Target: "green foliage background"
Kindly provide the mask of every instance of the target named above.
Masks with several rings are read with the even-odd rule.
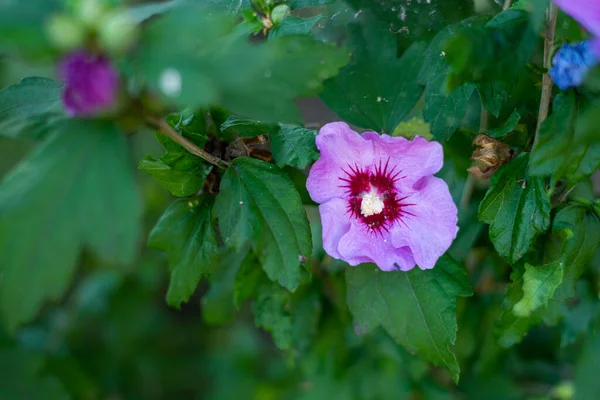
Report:
[[[92,119],[69,119],[63,113],[54,65],[61,52],[50,44],[45,21],[53,12],[76,9],[79,2],[37,0],[18,5],[0,2],[0,106],[0,399],[505,399],[597,399],[600,393],[596,372],[600,357],[598,265],[600,261],[600,205],[592,177],[600,165],[597,70],[592,71],[583,87],[546,98],[541,93],[548,0],[520,0],[507,10],[492,0],[289,0],[292,15],[269,26],[264,21],[279,1],[188,0],[155,3],[106,1],[139,24],[137,42],[127,54],[112,54],[127,83],[123,112]],[[446,163],[440,173],[459,208],[459,237],[432,271],[384,272],[369,264],[353,268],[324,254],[318,209],[305,190],[306,171],[319,156],[313,140],[322,121],[305,118],[295,99],[311,97],[358,129],[409,137],[417,135],[443,143]],[[474,149],[472,142],[480,131],[510,147],[514,158],[501,160],[491,179],[475,179],[468,173]],[[581,40],[586,34],[567,16],[558,12],[555,43]],[[213,166],[181,146],[181,139],[223,158]],[[177,70],[183,83],[177,95],[164,90],[164,70]],[[540,102],[552,100],[549,117],[538,122]],[[172,130],[178,141],[156,131]]]

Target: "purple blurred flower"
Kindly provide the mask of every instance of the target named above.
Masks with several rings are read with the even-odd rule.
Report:
[[[445,182],[433,176],[443,165],[443,154],[441,145],[418,137],[413,140],[368,132],[359,135],[342,122],[326,124],[320,131],[315,141],[322,155],[312,167],[307,182],[307,188],[313,200],[318,203],[323,227],[323,245],[326,252],[335,258],[344,260],[352,265],[373,261],[381,269],[386,271],[398,269],[405,271],[412,269],[416,264],[422,269],[432,269],[438,258],[449,248],[457,233],[457,210]]]
[[[66,55],[59,67],[60,76],[65,82],[65,87],[63,93],[63,102],[68,115],[75,116],[92,116],[109,109],[117,102],[120,84],[118,72],[107,58],[86,51],[82,50]]]

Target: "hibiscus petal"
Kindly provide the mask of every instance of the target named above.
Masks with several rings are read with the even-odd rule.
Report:
[[[436,142],[430,142],[425,139],[420,137],[416,137],[412,140],[400,137],[392,137],[388,135],[380,135],[375,132],[369,131],[363,133],[362,137],[372,142],[375,155],[375,157],[385,162],[388,158],[392,159],[391,164],[395,165],[397,169],[402,171],[403,179],[399,180],[399,184],[411,186],[423,177],[432,175],[438,172],[443,166],[443,150],[441,145]]]
[[[346,201],[339,199],[333,199],[319,206],[319,210],[321,218],[322,228],[323,248],[329,255],[337,259],[341,259],[342,258],[337,249],[340,240],[350,229],[350,222],[346,210]]]
[[[352,130],[347,124],[340,122],[328,124],[322,127],[316,138],[316,144],[321,153],[320,157],[311,169],[306,185],[311,198],[318,203],[323,203],[331,199],[343,197],[346,190],[343,186],[344,182],[340,178],[348,177],[344,171],[349,171],[349,166],[356,165],[360,167],[372,164],[373,160],[373,151],[371,143]]]
[[[409,246],[416,263],[421,269],[430,269],[434,267],[439,257],[446,252],[455,238],[458,230],[457,223],[457,209],[453,201],[446,183],[441,179],[434,177],[425,177],[415,184],[415,191],[404,202],[414,204],[405,208],[411,215],[405,214],[400,222],[396,223],[391,233],[392,244],[397,248]]]
[[[566,13],[579,22],[584,27],[595,36],[600,36],[600,2],[597,0],[554,0],[555,4],[559,7]]]
[[[399,269],[405,271],[412,269],[415,265],[410,249],[406,247],[395,248],[392,243],[391,239],[387,233],[380,234],[376,232],[370,231],[362,224],[354,222],[348,232],[339,240],[339,244],[337,250],[343,259],[351,265],[355,266],[361,263],[372,262],[376,264],[379,268],[385,271],[390,271]]]

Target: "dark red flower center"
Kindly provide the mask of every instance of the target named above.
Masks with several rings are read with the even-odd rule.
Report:
[[[400,175],[402,171],[396,171],[395,167],[389,168],[389,158],[384,166],[381,161],[376,167],[362,167],[348,165],[347,170],[343,170],[346,176],[338,178],[345,183],[341,187],[347,188],[348,212],[363,223],[371,230],[380,233],[384,230],[387,231],[397,221],[402,222],[402,216],[406,214],[411,215],[405,208],[412,205],[404,202],[409,196],[403,196],[397,191],[395,183],[404,177]]]

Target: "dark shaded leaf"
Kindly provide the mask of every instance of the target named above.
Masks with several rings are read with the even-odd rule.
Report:
[[[204,320],[209,324],[222,324],[231,321],[235,315],[237,308],[235,301],[235,288],[238,272],[249,260],[253,261],[252,257],[248,256],[248,249],[242,249],[241,251],[229,252],[220,255],[219,265],[209,279],[211,283],[209,291],[202,297],[202,308]]]
[[[363,25],[355,24],[350,25],[350,36],[347,46],[353,54],[350,64],[340,71],[339,75],[325,83],[325,89],[320,95],[325,103],[347,122],[368,129],[389,133],[405,118],[420,98],[423,90],[417,79],[423,60],[421,55],[426,47],[420,43],[415,43],[398,59],[396,38],[389,28],[371,19],[367,19],[367,23]]]
[[[0,395],[0,399],[5,400],[15,400],[19,399],[38,400],[66,400],[70,398],[57,377],[53,376],[46,376],[42,375],[45,363],[42,354],[38,354],[24,349],[16,348],[4,348],[0,350],[0,368],[3,372],[0,376],[0,388],[2,388]]]
[[[582,348],[580,356],[575,367],[574,378],[574,387],[575,391],[574,400],[595,400],[600,392],[600,381],[597,377],[597,372],[600,367],[600,358],[596,355],[600,354],[600,332],[596,333],[588,337],[584,347]]]
[[[195,290],[202,276],[211,274],[217,266],[218,258],[218,246],[216,234],[211,224],[211,210],[214,198],[208,194],[190,199],[180,199],[173,202],[161,217],[151,232],[148,241],[150,247],[166,252],[171,272],[171,277],[166,298],[168,304],[179,308],[182,302],[187,302]]]
[[[515,130],[521,117],[519,113],[515,110],[504,123],[500,126],[494,129],[488,130],[485,134],[489,136],[497,139],[505,136],[509,134]]]
[[[554,219],[552,227],[552,232],[561,234],[563,238],[562,255],[562,261],[564,265],[564,283],[558,290],[556,296],[561,299],[571,298],[575,296],[575,286],[579,278],[588,266],[590,261],[597,250],[600,243],[600,219],[592,212],[583,206],[570,205],[558,212]]]
[[[566,177],[574,181],[583,179],[591,175],[600,165],[600,142],[597,141],[584,145],[579,137],[581,132],[576,125],[577,118],[579,114],[579,106],[577,98],[573,92],[557,95],[554,101],[552,114],[542,123],[536,143],[531,155],[530,166],[530,174],[540,176],[552,176],[555,180]]]

